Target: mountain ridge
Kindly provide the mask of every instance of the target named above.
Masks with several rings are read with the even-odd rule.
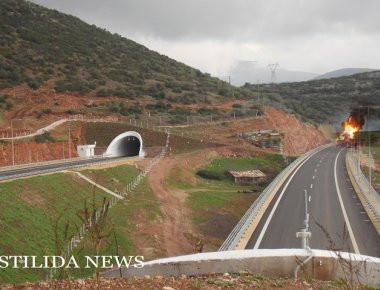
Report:
[[[320,75],[314,78],[314,80],[326,79],[330,78],[334,78],[346,76],[349,76],[360,73],[364,73],[374,71],[376,71],[376,69],[364,68],[341,68],[343,69],[339,69],[328,72]]]

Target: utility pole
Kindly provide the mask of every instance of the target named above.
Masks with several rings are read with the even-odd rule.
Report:
[[[257,97],[259,105],[260,105],[259,89],[259,87],[260,81],[258,78],[257,83]]]
[[[357,151],[358,157],[357,172],[357,175],[360,180],[360,173],[359,175],[360,169],[360,130],[358,130],[358,147]],[[359,114],[359,120],[361,119],[360,110],[361,107],[359,106],[358,110]]]
[[[68,131],[69,133],[67,134],[69,134],[68,138],[69,150],[69,159],[71,159],[71,124],[69,120],[68,125],[69,126]]]
[[[12,142],[12,164],[14,167],[15,163],[14,148],[14,142],[13,127],[13,121],[11,118],[11,136],[12,140],[11,138]]]
[[[371,151],[370,132],[370,108],[368,105],[368,119],[367,123],[368,137],[368,153],[369,171],[369,195],[370,193],[372,183],[371,179],[372,175],[371,168],[372,168],[371,155]]]

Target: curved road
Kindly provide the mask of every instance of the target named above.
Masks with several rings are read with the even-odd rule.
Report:
[[[22,168],[0,171],[0,181],[10,179],[17,178],[23,176],[29,176],[47,173],[50,172],[55,172],[71,168],[79,167],[90,164],[94,163],[109,162],[115,161],[119,159],[134,158],[132,157],[102,157],[100,158],[95,158],[70,161],[66,161],[58,163],[40,165],[32,167],[30,166]]]
[[[295,235],[303,227],[305,202],[304,195],[304,189],[308,192],[308,205],[310,217],[309,225],[311,233],[310,245],[311,249],[335,249],[372,256],[380,257],[380,238],[359,200],[349,179],[345,164],[346,149],[333,146],[325,149],[315,154],[304,163],[300,165],[299,170],[289,177],[287,181],[277,193],[252,236],[246,248],[250,249],[301,248],[301,241]]]

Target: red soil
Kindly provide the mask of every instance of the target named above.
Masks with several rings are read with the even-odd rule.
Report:
[[[14,149],[15,163],[16,165],[30,163],[60,159],[65,158],[69,158],[69,146],[67,142],[50,142],[42,143],[28,142],[16,143],[15,141]],[[0,166],[12,165],[12,148],[11,144],[2,144],[0,147]],[[77,157],[76,147],[74,143],[72,143],[71,148],[71,157]]]

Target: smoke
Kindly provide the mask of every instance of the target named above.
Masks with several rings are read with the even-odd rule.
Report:
[[[362,106],[364,107],[359,107],[351,110],[351,112],[346,122],[349,121],[350,116],[352,119],[352,124],[356,125],[363,131],[380,131],[380,107],[374,107],[368,106],[370,107],[366,107]],[[342,127],[344,124],[344,122],[342,122]]]
[[[343,122],[342,123],[342,129],[344,129],[345,125],[348,124],[357,129],[360,130],[362,129],[365,123],[365,118],[362,112],[360,112],[360,108],[356,108],[358,109],[354,109],[350,114],[347,120]]]

